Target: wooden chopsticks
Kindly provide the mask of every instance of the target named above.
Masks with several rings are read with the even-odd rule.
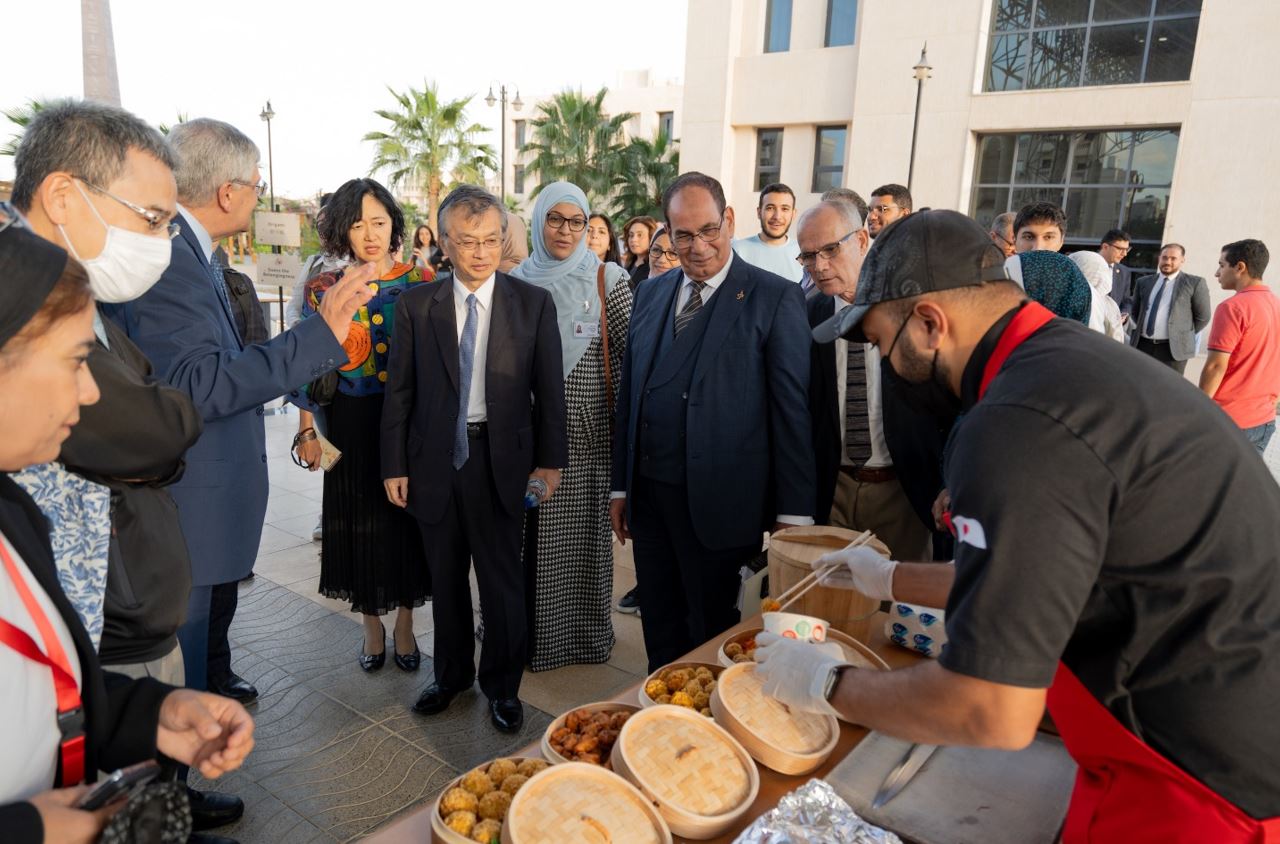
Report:
[[[782,611],[797,601],[815,586],[819,585],[818,576],[819,572],[815,570],[792,587],[774,599],[780,605],[777,611]],[[867,530],[846,545],[840,546],[846,549],[862,546],[872,539],[872,532]],[[797,540],[801,537],[785,537],[789,541]]]

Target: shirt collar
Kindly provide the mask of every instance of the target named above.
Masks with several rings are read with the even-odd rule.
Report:
[[[713,276],[704,282],[712,291],[716,290],[727,277],[734,261],[737,260],[737,255],[732,252],[730,258],[722,269]],[[686,286],[693,280],[686,274],[682,274],[682,286]]]
[[[490,309],[495,287],[495,275],[490,275],[475,292],[469,289],[455,276],[453,280],[453,285],[455,300],[459,303],[465,303],[467,296],[474,292],[477,298],[477,305],[486,310]]]
[[[1013,318],[1028,301],[1024,301],[1003,315],[984,335],[975,347],[963,372],[961,382],[961,396],[962,412],[967,412],[978,402],[981,384],[988,360],[992,355],[999,340]]]
[[[211,264],[214,249],[212,239],[203,225],[180,203],[177,208],[185,223],[196,237],[207,262]]]

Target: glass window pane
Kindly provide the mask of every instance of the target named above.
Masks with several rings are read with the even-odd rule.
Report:
[[[821,193],[831,189],[843,187],[842,169],[816,170],[812,182],[812,192],[817,193]]]
[[[982,225],[987,228],[997,215],[1008,210],[1009,188],[978,188],[974,192],[970,215]]]
[[[1156,14],[1161,15],[1190,13],[1197,13],[1201,11],[1202,4],[1202,0],[1157,0],[1156,7]]]
[[[1011,192],[1009,210],[1016,212],[1026,205],[1036,202],[1052,202],[1062,207],[1063,201],[1064,189],[1059,187],[1053,188],[1014,188]]]
[[[1028,88],[1079,87],[1086,29],[1081,28],[1038,31],[1034,35]]]
[[[1068,191],[1065,211],[1068,221],[1068,234],[1073,238],[1084,238],[1098,242],[1107,231],[1119,225],[1129,190],[1118,188],[1072,189]]]
[[[1101,132],[1078,134],[1072,158],[1071,177],[1072,184],[1121,184],[1125,183],[1133,136],[1131,132]]]
[[[857,0],[828,0],[827,21],[825,46],[830,47],[855,44],[856,13]]]
[[[822,166],[843,166],[845,152],[846,129],[842,127],[824,127],[817,130],[817,165]]]
[[[1145,82],[1181,81],[1189,79],[1192,60],[1194,53],[1199,19],[1197,17],[1156,22],[1153,28],[1152,41]]]
[[[1060,184],[1066,182],[1065,175],[1068,152],[1068,136],[1063,134],[1018,135],[1018,153],[1014,178],[1016,182],[1026,184]]]
[[[1147,33],[1148,23],[1096,26],[1091,30],[1089,50],[1085,65],[1085,85],[1129,84],[1141,81],[1142,63]]]
[[[780,172],[782,129],[759,129],[757,135],[756,191],[766,185],[777,180]]]
[[[1108,21],[1149,18],[1151,12],[1152,0],[1095,0],[1093,15],[1093,21]]]
[[[995,135],[982,138],[979,145],[979,164],[977,181],[981,183],[1007,183],[1011,180],[1015,142],[1015,135]]]
[[[1025,34],[995,36],[991,40],[991,49],[984,90],[989,91],[1020,90],[1025,87],[1029,37]]]
[[[1031,0],[996,0],[994,12],[994,30],[1001,31],[1030,28],[1030,20]]]
[[[768,0],[766,12],[766,20],[764,53],[789,51],[792,11],[792,0]]]
[[[1164,229],[1170,191],[1166,188],[1150,189],[1144,188],[1131,191],[1131,196],[1124,226],[1135,240],[1143,239],[1159,241],[1162,237]]]
[[[1089,0],[1038,0],[1036,7],[1035,23],[1036,27],[1047,26],[1055,26],[1071,24],[1082,24],[1087,22],[1089,10]]]
[[[1144,185],[1169,185],[1172,181],[1172,176],[1178,141],[1178,134],[1176,130],[1140,130],[1135,133],[1136,143],[1132,165],[1133,170],[1130,180],[1131,184]]]

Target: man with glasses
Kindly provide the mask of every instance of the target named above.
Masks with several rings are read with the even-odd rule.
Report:
[[[989,229],[988,234],[993,243],[1004,252],[1006,258],[1010,257],[1016,253],[1016,247],[1014,237],[1014,224],[1016,216],[1015,212],[1005,212],[994,217]]]
[[[683,271],[671,271],[638,285],[621,375],[614,437],[612,525],[620,541],[633,538],[644,638],[650,669],[663,666],[736,623],[741,568],[761,551],[762,531],[813,522],[814,477],[807,395],[809,383],[809,341],[801,287],[733,255],[734,215],[717,180],[695,172],[682,175],[663,192],[664,217]]]
[[[1123,321],[1128,325],[1132,306],[1133,292],[1133,274],[1131,269],[1122,263],[1129,253],[1131,238],[1125,230],[1113,229],[1107,232],[1102,239],[1098,252],[1112,269],[1113,281],[1110,295],[1121,308]]]
[[[911,194],[905,186],[890,182],[874,190],[871,195],[871,201],[866,219],[867,230],[872,239],[876,238],[885,227],[899,219],[907,216],[912,212],[913,202]]]
[[[757,215],[760,225],[760,232],[756,235],[734,241],[734,251],[750,263],[795,282],[802,281],[803,271],[794,259],[800,250],[794,238],[789,236],[796,212],[794,191],[788,186],[780,182],[765,186],[761,191],[758,202]]]
[[[943,485],[939,469],[944,435],[937,421],[911,410],[896,394],[886,394],[880,379],[880,353],[871,345],[838,339],[832,344],[812,342],[809,402],[814,444],[817,521],[859,531],[871,530],[903,559],[930,559],[931,505]],[[856,208],[846,202],[824,202],[804,212],[798,225],[799,260],[815,281],[819,294],[807,302],[809,325],[818,326],[852,303],[870,239]]]

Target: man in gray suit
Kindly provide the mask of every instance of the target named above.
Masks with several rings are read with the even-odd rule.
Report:
[[[1162,247],[1158,261],[1159,272],[1137,279],[1135,295],[1135,329],[1131,341],[1137,348],[1169,366],[1180,374],[1184,373],[1187,360],[1195,354],[1196,334],[1209,324],[1212,314],[1208,287],[1204,278],[1181,272],[1186,250],[1181,244],[1171,243]]]

